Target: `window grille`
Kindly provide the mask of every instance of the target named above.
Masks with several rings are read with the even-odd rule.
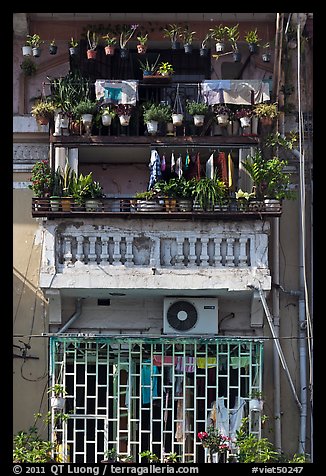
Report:
[[[82,463],[99,462],[103,459],[106,451],[114,448],[119,455],[132,456],[134,462],[142,461],[139,453],[148,450],[156,454],[163,462],[164,454],[172,452],[181,455],[180,462],[208,462],[208,455],[197,436],[198,432],[207,430],[209,424],[216,424],[226,436],[234,437],[242,417],[249,416],[250,431],[260,437],[260,415],[248,411],[248,401],[252,390],[262,390],[263,341],[238,338],[173,338],[165,337],[153,338],[97,337],[92,338],[52,337],[51,341],[50,370],[53,384],[58,381],[63,384],[67,392],[64,412],[70,417],[66,420],[55,419],[56,410],[52,410],[52,441],[59,440],[70,453],[70,462]]]

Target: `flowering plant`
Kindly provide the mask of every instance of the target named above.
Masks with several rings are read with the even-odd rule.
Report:
[[[130,104],[118,104],[116,110],[117,115],[120,116],[127,115],[131,115],[132,111],[134,106]]]
[[[244,107],[243,108],[236,110],[235,114],[236,118],[247,117],[251,117],[253,115],[253,111],[252,108],[246,107],[248,108]]]
[[[131,39],[135,32],[138,27],[139,26],[135,24],[128,27],[125,24],[120,34],[120,45],[121,49],[127,48],[126,47],[126,46],[129,40]]]
[[[231,113],[231,109],[227,106],[222,104],[217,104],[213,105],[213,112],[217,115],[228,115],[228,117]]]
[[[46,194],[50,192],[52,186],[53,180],[51,169],[47,160],[44,160],[37,162],[33,165],[32,170],[31,182],[33,183],[28,186],[33,192],[36,197],[42,197]]]
[[[230,444],[231,438],[228,436],[222,435],[219,430],[212,425],[210,425],[207,432],[203,431],[198,433],[198,437],[201,441],[203,447],[209,449],[210,455],[213,453],[226,453],[226,451],[230,449]]]

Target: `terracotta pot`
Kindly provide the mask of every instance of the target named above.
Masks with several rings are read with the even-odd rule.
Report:
[[[107,45],[105,48],[105,54],[108,55],[114,55],[115,50],[115,46],[111,45]]]
[[[269,117],[260,117],[260,121],[261,125],[266,126],[271,126],[273,123],[273,119]]]
[[[137,53],[141,54],[145,54],[147,50],[147,46],[145,45],[138,44],[137,47]]]
[[[47,125],[49,122],[48,118],[43,116],[38,116],[37,115],[36,120],[39,125]]]
[[[94,60],[96,59],[97,51],[95,50],[87,50],[87,58],[90,59]]]

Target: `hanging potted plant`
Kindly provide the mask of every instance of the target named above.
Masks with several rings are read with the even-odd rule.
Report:
[[[166,122],[170,120],[171,114],[171,107],[164,104],[146,103],[142,106],[143,108],[143,115],[144,123],[146,124],[148,133],[154,135],[157,133],[159,123]]]
[[[175,100],[172,113],[172,121],[174,126],[181,126],[183,122],[183,111],[182,104],[179,92],[179,82],[177,85]]]
[[[25,42],[26,43],[22,46],[22,50],[23,56],[32,56],[32,51],[31,36],[29,35],[27,35]]]
[[[36,120],[38,124],[42,125],[46,125],[48,124],[50,120],[53,120],[54,116],[55,111],[56,113],[56,105],[52,102],[54,101],[46,100],[41,100],[35,104],[31,109],[31,113],[32,115]]]
[[[105,35],[101,37],[106,41],[105,52],[105,54],[108,55],[114,55],[115,50],[115,46],[117,42],[117,40],[115,36],[114,36],[110,32]]]
[[[96,58],[97,53],[96,49],[98,44],[99,38],[96,32],[91,32],[89,29],[87,32],[87,39],[89,48],[87,50],[87,58],[90,59],[95,60]]]
[[[78,53],[78,45],[79,45],[78,41],[71,37],[69,44],[69,52],[71,56],[77,55]]]
[[[194,38],[194,36],[196,32],[195,31],[191,31],[189,30],[189,26],[187,26],[182,30],[181,34],[181,38],[183,43],[185,53],[192,53],[192,42]]]
[[[240,124],[242,128],[247,128],[251,126],[251,118],[253,114],[252,108],[250,107],[243,107],[237,110],[236,110],[235,114],[236,118],[240,120]]]
[[[258,52],[259,43],[260,39],[258,36],[257,29],[246,32],[244,39],[248,44],[248,46],[250,53],[254,54]]]
[[[54,38],[50,43],[49,48],[49,52],[51,55],[55,55],[57,52],[58,46],[57,46]]]
[[[129,124],[131,116],[134,106],[130,104],[118,104],[116,110],[117,115],[118,115],[121,126],[127,127]]]
[[[222,127],[227,127],[229,120],[229,119],[231,112],[230,108],[228,106],[221,104],[216,104],[214,105],[213,106],[213,111],[216,117],[216,122]]]
[[[93,101],[92,101],[88,98],[86,98],[78,103],[74,108],[74,112],[78,120],[79,118],[83,121],[82,122],[86,129],[86,134],[90,136],[90,132],[93,119],[93,115],[94,115],[96,111],[97,103]]]
[[[110,126],[112,122],[112,120],[116,115],[116,109],[114,105],[109,105],[103,107],[100,112],[101,116],[102,124],[105,126]]]
[[[171,48],[174,49],[179,49],[181,44],[180,45],[181,31],[182,31],[181,26],[180,26],[176,24],[170,24],[163,29],[164,33],[164,37],[169,38],[171,42]]]
[[[239,31],[239,24],[236,25],[232,27],[226,27],[226,32],[227,38],[231,45],[233,57],[234,62],[240,62],[241,58],[241,54],[238,48],[238,42],[240,34]]]
[[[225,42],[227,34],[228,28],[226,27],[221,24],[218,26],[216,26],[210,29],[209,28],[211,38],[215,40],[216,44],[215,46],[217,54],[218,53],[223,53],[225,50]]]
[[[41,44],[45,43],[44,42],[37,33],[33,35],[28,35],[27,38],[29,38],[29,44],[32,48],[32,53],[34,57],[40,57],[41,53]]]
[[[251,393],[249,403],[249,411],[260,412],[262,412],[263,408],[264,402],[262,398],[262,392],[257,390],[253,390]]]
[[[264,102],[266,103],[260,103],[255,105],[254,108],[254,112],[259,119],[262,126],[271,126],[273,123],[274,119],[278,116],[278,112],[277,103],[270,103]]]
[[[207,48],[207,44],[209,40],[210,40],[212,35],[211,36],[210,30],[205,36],[201,43],[201,46],[199,52],[200,56],[207,56],[208,54],[209,49]]]
[[[186,103],[186,110],[189,114],[193,116],[193,118],[195,126],[203,126],[205,117],[209,110],[209,106],[205,103],[192,100],[187,100]]]
[[[139,43],[136,45],[138,54],[145,54],[147,50],[147,46],[146,44],[148,40],[148,35],[147,33],[144,35],[139,34],[139,36],[137,36],[137,39]]]
[[[20,67],[22,70],[24,75],[27,76],[31,76],[35,74],[37,70],[37,67],[35,63],[32,58],[26,56],[20,65]]]
[[[127,48],[127,44],[130,40],[138,27],[139,26],[135,24],[130,26],[126,25],[123,25],[122,30],[120,34],[119,40],[120,44],[120,57],[125,60],[128,56],[129,51]]]
[[[266,42],[262,47],[264,51],[262,53],[262,58],[263,62],[270,62],[271,60],[271,59],[270,43]]]
[[[50,398],[51,403],[51,407],[54,409],[61,410],[64,408],[65,403],[65,399],[64,397],[67,393],[67,392],[62,384],[56,383],[48,389],[48,394],[51,394],[51,400]]]

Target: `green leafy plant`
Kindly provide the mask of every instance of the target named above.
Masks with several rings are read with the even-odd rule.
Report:
[[[75,37],[71,37],[71,38],[69,42],[69,46],[73,48],[77,48],[79,44],[79,42],[78,41],[73,38]]]
[[[162,122],[168,122],[171,118],[172,111],[170,106],[169,105],[161,104],[150,103],[146,103],[142,105],[143,111],[143,118],[145,123],[146,123],[153,120],[153,121]]]
[[[139,454],[145,461],[150,462],[158,462],[160,461],[157,455],[149,450],[147,450],[139,453]]]
[[[214,28],[209,29],[212,40],[213,38],[216,42],[220,43],[224,43],[227,36],[228,31],[228,27],[224,26],[221,24],[217,26],[212,27]]]
[[[64,386],[62,384],[56,383],[53,386],[49,387],[48,392],[50,394],[52,394],[57,397],[66,395],[67,393]]]
[[[141,200],[151,200],[155,198],[156,197],[156,193],[152,190],[147,191],[137,192],[136,192],[134,196],[136,199]]]
[[[87,32],[87,38],[89,49],[94,51],[98,45],[99,40],[99,36],[98,35],[95,31],[91,32],[89,29]]]
[[[25,76],[32,76],[36,73],[37,69],[37,65],[35,63],[32,59],[33,58],[26,57],[22,62],[20,65],[20,67],[22,70]]]
[[[277,103],[259,103],[254,106],[253,110],[255,114],[259,117],[268,117],[272,119],[276,118],[278,116],[278,112]]]
[[[28,185],[29,189],[33,190],[35,197],[43,197],[49,194],[53,183],[53,178],[50,166],[48,160],[43,160],[35,163],[32,168],[31,180],[32,184]]]
[[[86,98],[78,103],[75,107],[74,109],[74,113],[77,118],[82,118],[80,117],[84,114],[95,114],[97,106],[96,102]]]
[[[239,430],[237,430],[235,443],[238,448],[238,459],[239,463],[272,463],[280,460],[280,454],[275,449],[272,443],[266,438],[259,439],[253,434],[248,431],[248,426],[249,418],[245,416],[242,420]]]
[[[214,426],[210,425],[207,431],[199,432],[197,436],[201,442],[203,447],[209,450],[211,462],[213,459],[213,453],[217,453],[221,454],[226,453],[228,449],[229,451],[231,438],[227,436],[222,434],[218,428],[214,428]]]
[[[157,72],[161,75],[170,75],[174,73],[174,69],[171,63],[167,62],[162,62],[158,65]]]
[[[258,47],[260,39],[257,32],[257,29],[254,30],[251,30],[245,33],[245,34],[244,38],[247,43],[252,44],[256,44]]]
[[[164,33],[164,37],[170,38],[171,42],[175,42],[179,39],[181,38],[181,34],[182,30],[181,26],[177,24],[170,24],[163,29]]]
[[[116,114],[116,109],[114,105],[106,105],[108,106],[103,106],[100,110],[100,114],[103,115],[110,115],[112,118],[116,117],[117,113]]]
[[[33,48],[39,48],[44,42],[37,33],[33,35],[27,35],[26,45],[28,45],[32,47]]]
[[[205,103],[194,101],[196,100],[186,100],[186,111],[191,115],[205,115],[208,113],[209,109],[209,105]]]
[[[212,37],[212,35],[210,31],[209,32],[208,31],[202,40],[201,43],[201,48],[203,49],[207,47],[207,44]]]
[[[102,39],[104,39],[106,43],[107,46],[114,46],[117,42],[117,40],[116,35],[115,37],[113,33],[108,32],[106,35],[102,36]]]
[[[206,210],[210,209],[219,203],[225,197],[227,189],[225,184],[215,176],[213,179],[206,177],[202,178],[197,181],[194,193],[194,201],[200,205],[200,207]]]
[[[16,434],[13,439],[14,448],[13,449],[13,463],[44,463],[53,461],[51,454],[55,447],[55,444],[41,438],[35,425],[30,427],[28,431],[21,431]]]
[[[126,46],[127,44],[134,34],[138,27],[138,25],[134,24],[134,25],[127,26],[129,25],[123,25],[122,30],[120,34],[119,40],[120,44],[120,48],[122,49],[126,48]]]
[[[153,76],[157,71],[158,67],[158,63],[160,56],[160,54],[158,54],[158,55],[154,62],[150,62],[147,57],[145,61],[138,60],[140,65],[140,69],[144,72],[150,72]]]
[[[181,38],[183,42],[184,45],[188,45],[191,44],[195,37],[196,31],[191,31],[189,28],[189,26],[187,26],[181,30]]]
[[[90,97],[90,80],[86,78],[78,71],[74,72],[70,71],[66,76],[55,78],[46,78],[50,81],[51,94],[51,99],[61,111],[71,114],[74,108],[82,101]]]
[[[226,27],[226,34],[227,38],[231,45],[233,52],[237,52],[238,50],[238,43],[240,35],[239,28],[239,24],[234,25],[236,26],[230,27]]]
[[[144,45],[147,43],[148,39],[148,34],[146,33],[147,34],[137,36],[137,40],[139,41],[139,44]]]
[[[31,109],[31,115],[37,119],[40,116],[45,118],[48,120],[52,119],[56,110],[56,105],[50,100],[41,100],[36,103],[36,105],[35,103]]]
[[[178,463],[178,459],[181,459],[182,457],[183,456],[179,455],[175,452],[169,452],[171,453],[166,453],[164,456],[163,462],[166,463]]]

